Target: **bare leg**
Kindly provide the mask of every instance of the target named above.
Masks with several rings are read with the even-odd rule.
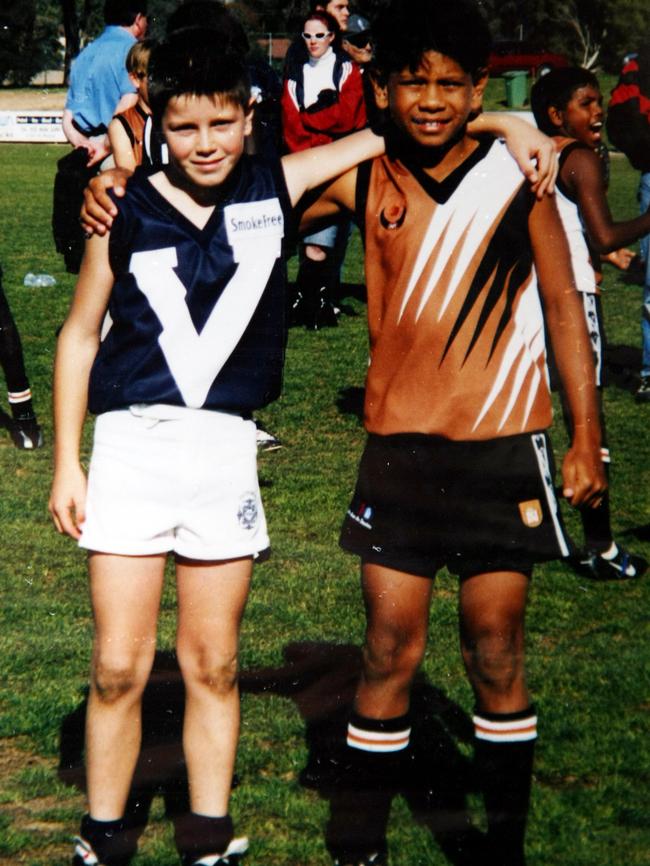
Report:
[[[465,666],[480,709],[495,713],[510,713],[525,709],[530,703],[525,681],[524,646],[524,624],[528,587],[528,577],[515,571],[475,575],[461,583],[459,599],[460,611],[461,646]]]
[[[362,581],[367,619],[367,625],[363,669],[356,697],[355,710],[365,717],[380,719],[401,716],[408,712],[411,684],[422,660],[426,645],[432,581],[374,564],[363,564]]]
[[[177,652],[186,690],[186,702],[183,740],[189,780],[191,811],[196,814],[219,817],[227,814],[239,732],[239,695],[237,683],[237,663],[239,631],[249,589],[252,570],[252,558],[218,562],[205,562],[182,560],[177,561],[178,615]]]
[[[408,748],[410,732],[409,710],[411,685],[421,662],[426,644],[432,581],[375,564],[365,563],[362,568],[362,582],[367,620],[362,672],[347,732],[347,747],[343,761],[345,774],[332,801],[326,836],[328,848],[334,858],[344,865],[370,861],[372,855],[384,856],[386,849],[386,826],[394,791],[408,778],[410,754]]]
[[[89,812],[94,819],[108,821],[119,819],[123,815],[141,742],[141,698],[149,676],[155,652],[157,619],[163,582],[165,555],[132,557],[93,553],[89,559],[91,597],[95,626],[90,692],[88,702],[86,728],[86,753]]]
[[[486,860],[498,866],[525,866],[524,842],[536,735],[536,715],[530,701],[525,681],[524,646],[524,618],[528,584],[527,576],[514,572],[499,572],[471,577],[461,584],[460,597],[461,641],[464,660],[476,698],[475,731],[475,768],[484,799],[488,824]]]

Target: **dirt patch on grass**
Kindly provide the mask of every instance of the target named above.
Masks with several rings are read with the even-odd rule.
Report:
[[[22,111],[30,109],[43,110],[62,110],[65,103],[66,93],[64,89],[31,88],[9,89],[0,88],[0,111]]]
[[[70,856],[70,838],[73,829],[50,815],[62,807],[61,797],[56,795],[36,796],[28,799],[25,792],[20,791],[19,774],[27,769],[41,768],[56,777],[57,767],[55,759],[41,757],[30,752],[28,742],[14,739],[0,740],[0,791],[3,819],[9,822],[2,828],[6,842],[0,849],[0,865],[46,862],[67,862]],[[22,837],[27,840],[15,853],[9,855],[7,845],[15,846],[11,838]],[[80,815],[83,808],[83,796],[79,795],[78,811]],[[77,798],[71,788],[70,802]]]

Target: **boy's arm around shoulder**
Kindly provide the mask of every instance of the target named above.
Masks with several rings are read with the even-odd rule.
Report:
[[[600,159],[595,152],[585,148],[577,148],[569,154],[562,167],[562,180],[573,192],[576,199],[582,220],[591,243],[599,253],[607,253],[617,250],[631,243],[650,232],[650,211],[630,220],[615,222],[612,217],[607,198],[605,182]]]
[[[117,207],[107,192],[111,189],[115,196],[119,198],[125,195],[127,183],[133,172],[125,168],[113,168],[93,177],[84,191],[84,198],[80,218],[83,229],[89,236],[94,233],[101,236],[105,235],[110,229],[114,218],[117,214]]]
[[[85,513],[86,479],[79,460],[80,443],[87,407],[87,397],[90,371],[99,346],[101,328],[114,278],[108,260],[108,237],[93,236],[87,243],[71,307],[58,339],[55,361],[53,394],[55,435],[54,442],[54,475],[48,508],[57,530],[78,540]]]
[[[384,139],[368,129],[364,129],[329,144],[286,155],[282,159],[283,170],[292,205],[296,204],[305,193],[347,173],[354,175],[353,169],[361,162],[382,155],[385,151]]]
[[[530,183],[533,192],[537,198],[553,193],[558,170],[558,158],[554,141],[527,121],[504,112],[482,112],[468,126],[468,132],[474,137],[486,132],[504,138],[509,151]]]
[[[581,300],[575,287],[568,245],[554,200],[548,197],[535,202],[529,218],[529,228],[544,310],[547,330],[572,418],[573,438],[562,465],[563,493],[572,505],[598,505],[607,486],[601,456],[601,434],[595,384],[594,361]]]

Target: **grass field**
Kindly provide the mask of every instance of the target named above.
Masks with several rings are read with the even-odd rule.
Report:
[[[323,842],[328,799],[301,785],[298,777],[308,758],[309,736],[323,711],[335,712],[351,694],[364,627],[356,563],[337,548],[337,529],[351,489],[364,436],[356,413],[367,354],[363,304],[351,297],[339,328],[313,334],[296,329],[290,334],[284,395],[262,417],[287,446],[260,459],[260,471],[274,549],[271,559],[258,567],[244,625],[242,643],[243,728],[233,809],[239,829],[251,835],[250,866],[323,866],[328,862]],[[0,683],[0,863],[45,866],[68,862],[69,838],[76,830],[83,799],[79,790],[80,730],[91,634],[84,558],[71,542],[56,535],[45,513],[51,466],[50,379],[56,328],[64,318],[73,283],[53,249],[49,221],[54,163],[66,150],[52,146],[0,145],[1,230],[0,253],[7,292],[21,331],[39,415],[44,425],[48,447],[37,453],[18,452],[0,429],[2,555],[0,563],[2,677]],[[564,563],[552,563],[535,572],[528,623],[529,679],[540,713],[540,735],[528,841],[529,866],[646,866],[649,852],[650,706],[649,581],[597,584],[576,577]],[[604,303],[615,371],[606,399],[613,464],[613,499],[615,535],[623,542],[649,556],[650,408],[634,405],[627,368],[638,361],[640,290],[606,269]],[[469,753],[471,699],[457,649],[455,581],[444,573],[439,580],[431,621],[431,641],[417,697],[431,725],[421,754],[443,806],[452,787],[448,767],[466,762]],[[139,774],[161,786],[177,766],[180,696],[173,656],[174,588],[170,580],[163,602],[160,627],[160,658],[146,709],[147,748]],[[394,802],[389,835],[392,866],[442,866],[448,861],[432,836],[436,812],[415,821],[410,804],[400,797]],[[136,866],[164,866],[177,862],[162,798],[156,796]],[[622,158],[613,159],[611,199],[618,216],[634,215],[636,177]],[[27,289],[21,283],[26,271],[49,272],[58,279],[55,288]],[[360,248],[355,236],[348,260],[347,280],[362,283]],[[480,827],[481,816],[476,794],[468,790],[467,805]],[[564,444],[563,430],[557,429],[556,448]]]

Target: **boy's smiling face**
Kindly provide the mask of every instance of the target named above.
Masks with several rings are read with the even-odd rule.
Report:
[[[475,80],[452,58],[434,51],[426,51],[414,72],[408,66],[399,72],[390,73],[386,86],[374,83],[376,103],[380,109],[388,109],[393,123],[418,145],[429,147],[444,147],[461,135],[471,113],[481,107],[482,97],[487,81],[487,74]]]
[[[202,189],[220,186],[229,176],[243,154],[246,136],[252,131],[252,110],[245,112],[241,105],[217,94],[212,96],[184,94],[169,100],[162,119],[162,131],[168,147],[170,161],[176,169],[191,184]]]

